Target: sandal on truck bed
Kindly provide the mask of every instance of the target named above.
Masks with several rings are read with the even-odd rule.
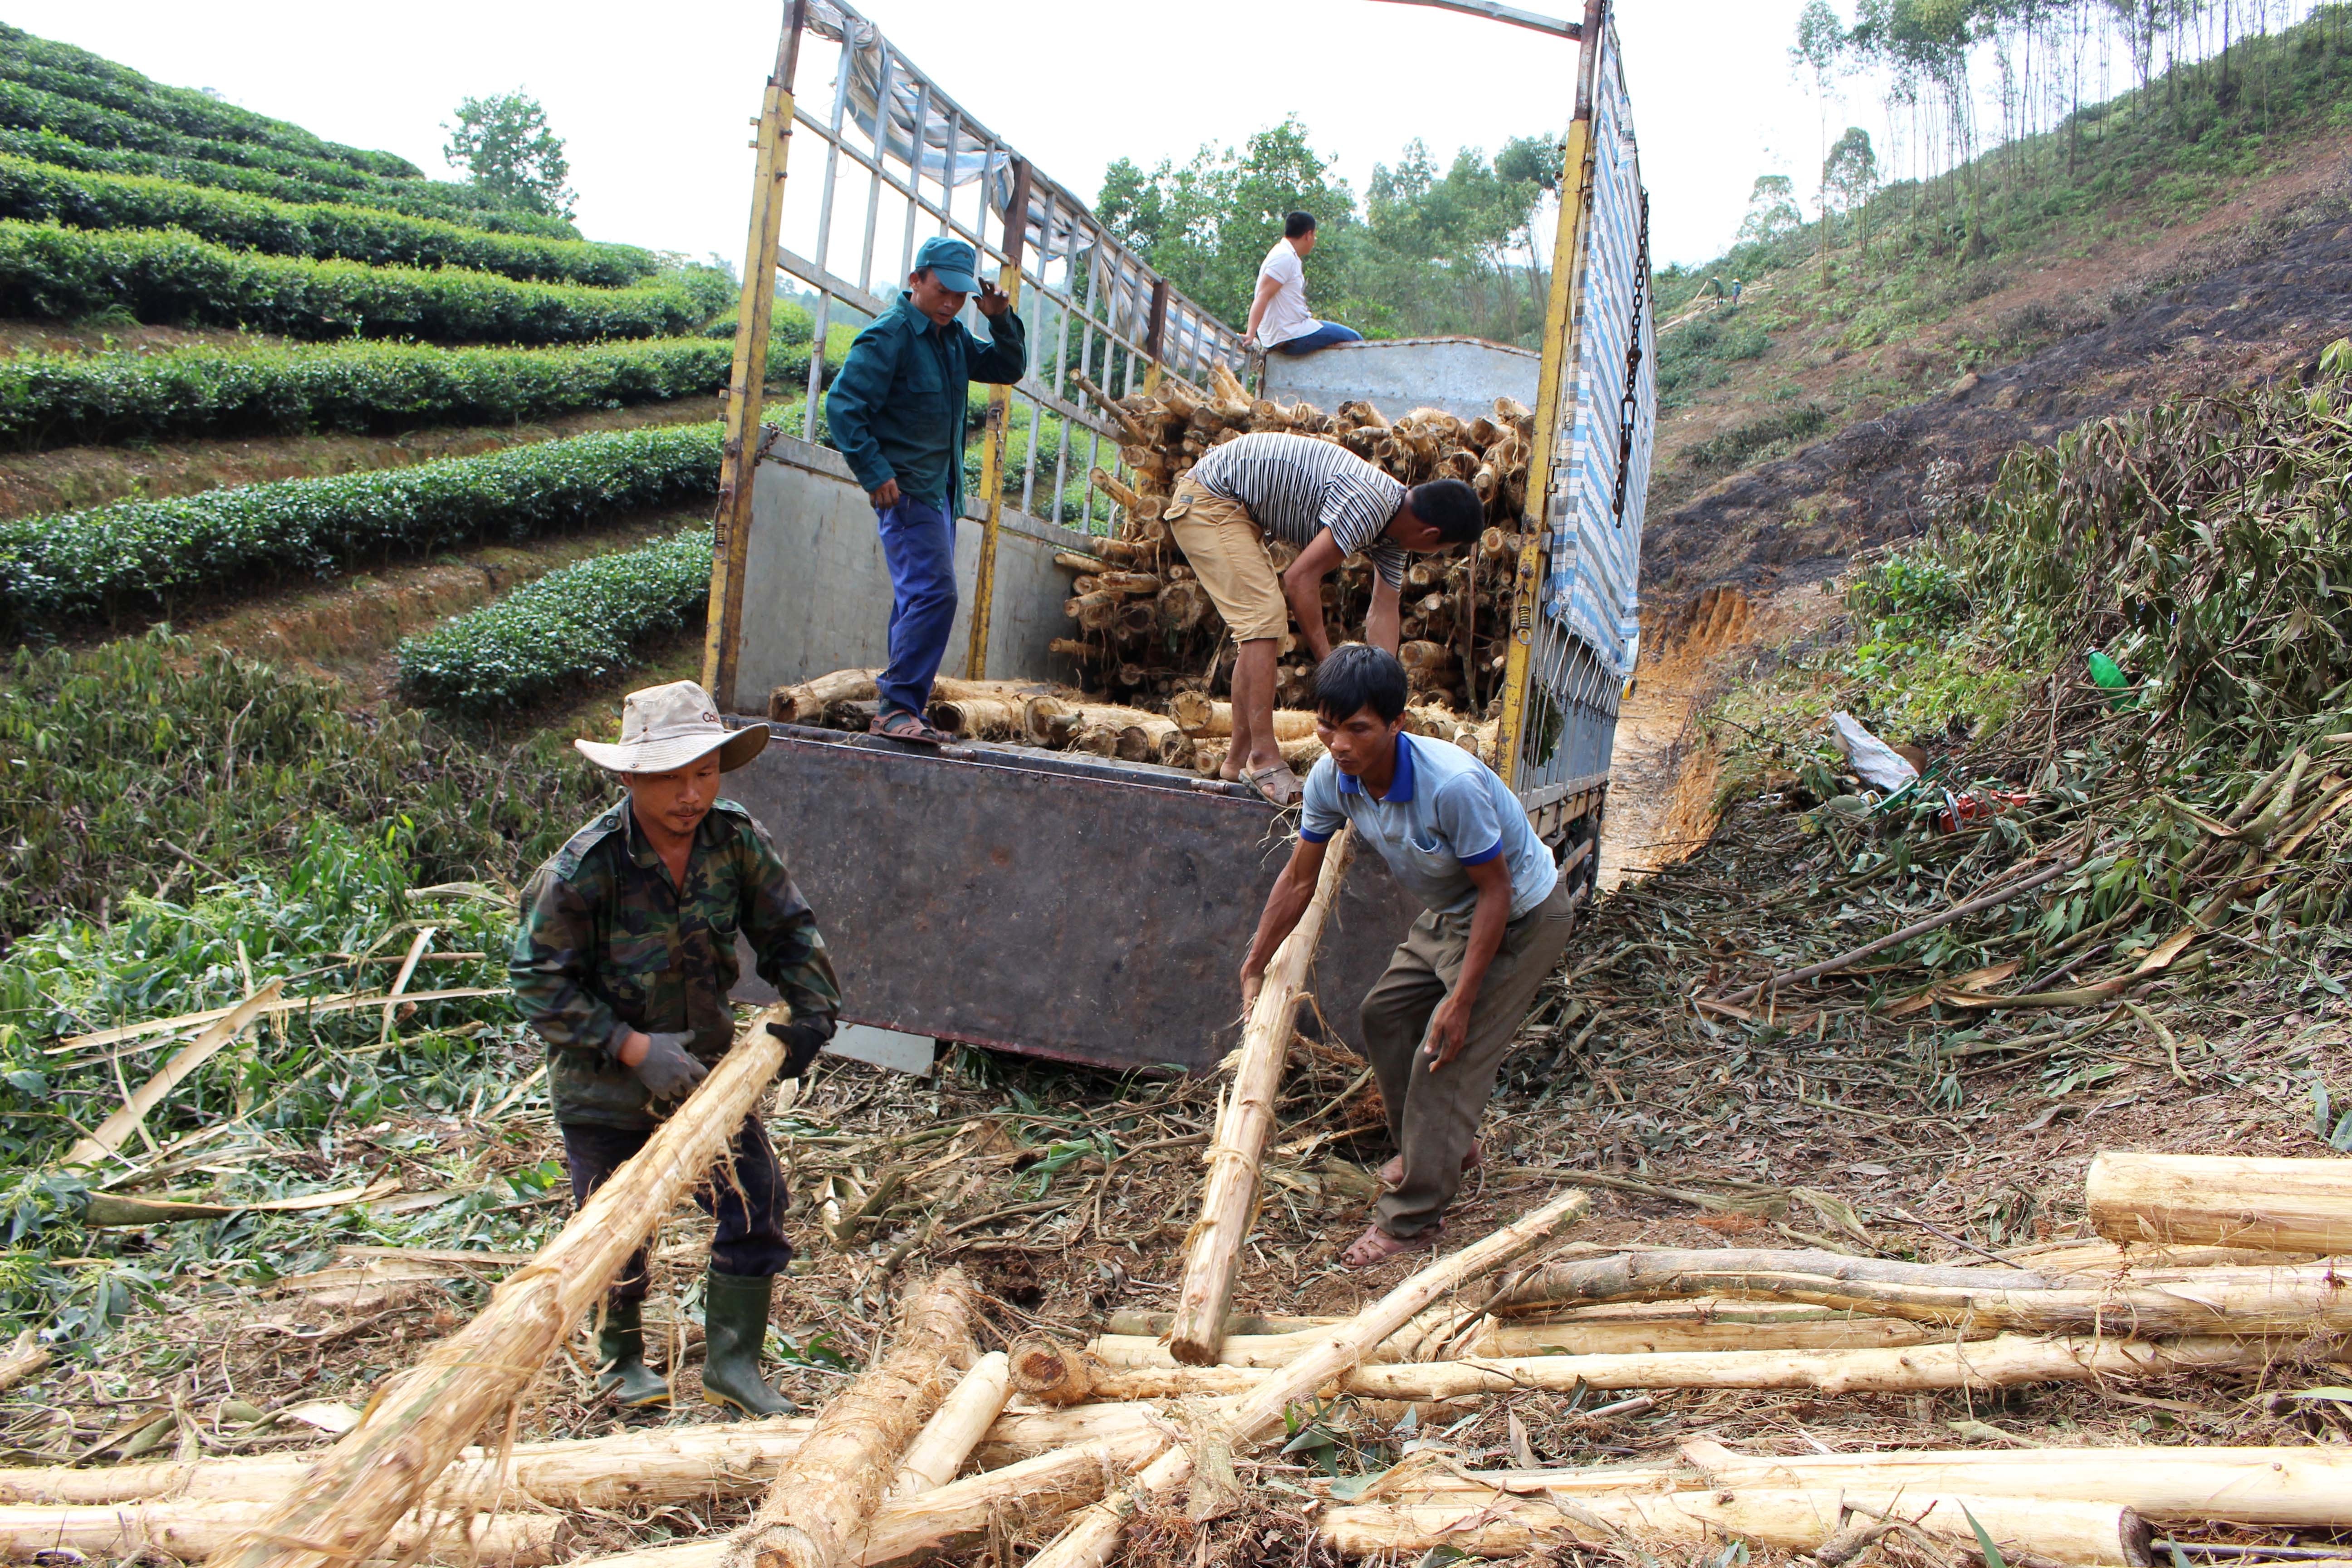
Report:
[[[948,744],[951,738],[929,724],[922,716],[905,710],[895,710],[876,717],[869,725],[869,732],[890,739],[934,747]]]

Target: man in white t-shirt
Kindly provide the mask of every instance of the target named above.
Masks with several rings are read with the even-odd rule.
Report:
[[[1317,219],[1304,211],[1286,215],[1284,237],[1274,244],[1261,266],[1244,338],[1271,351],[1297,355],[1337,344],[1361,341],[1361,334],[1344,325],[1317,321],[1307,310],[1302,261],[1317,243]]]

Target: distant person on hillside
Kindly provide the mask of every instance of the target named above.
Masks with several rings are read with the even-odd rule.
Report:
[[[1304,211],[1286,215],[1284,237],[1274,244],[1261,266],[1244,337],[1270,351],[1296,356],[1338,344],[1362,341],[1361,334],[1341,324],[1318,321],[1308,312],[1304,286],[1303,261],[1317,244],[1317,219]]]
[[[1013,384],[1025,371],[1025,328],[1005,293],[975,278],[976,251],[964,241],[938,236],[923,242],[896,306],[859,333],[831,386],[825,408],[834,440],[875,508],[895,597],[888,629],[888,665],[877,679],[880,710],[870,727],[876,734],[936,746],[946,739],[924,716],[948,644],[958,604],[954,560],[955,524],[962,505],[969,382]],[[982,342],[957,321],[963,306],[977,294],[976,306],[990,326],[990,341]]]

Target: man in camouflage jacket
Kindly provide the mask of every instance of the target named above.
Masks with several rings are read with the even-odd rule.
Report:
[[[782,1077],[800,1077],[833,1031],[840,994],[821,933],[767,831],[739,804],[717,797],[719,775],[750,761],[767,742],[765,728],[728,731],[701,687],[682,681],[630,695],[618,746],[575,741],[583,755],[623,778],[629,795],[581,829],[530,879],[509,971],[519,1006],[548,1048],[551,1094],[578,1205],[645,1144],[662,1118],[732,1046],[738,936],[749,944],[758,972],[792,1007],[793,1023],[769,1026],[788,1046]],[[793,1255],[781,1226],[787,1199],[779,1161],[755,1110],[696,1194],[717,1222],[706,1289],[705,1398],[758,1416],[791,1411],[792,1404],[759,1375],[773,1281]],[[647,1278],[640,1247],[608,1296],[600,1333],[600,1387],[630,1406],[667,1402],[668,1384],[643,1363],[642,1312]]]

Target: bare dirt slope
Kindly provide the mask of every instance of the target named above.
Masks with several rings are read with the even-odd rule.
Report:
[[[1939,396],[1853,425],[1791,456],[1731,477],[1647,528],[1643,578],[1654,595],[1731,581],[1753,590],[1827,576],[1852,551],[1916,531],[1950,496],[1990,481],[2005,456],[2021,443],[2050,441],[2075,424],[2138,408],[2220,383],[2247,383],[2308,369],[2326,342],[2352,331],[2352,224],[2341,213],[2249,247],[2260,252],[2161,296],[2111,323],[2072,336],[2011,366],[1962,377]]]
[[[1621,706],[1612,771],[1612,783],[1601,837],[1600,885],[1604,891],[1685,858],[1707,844],[1719,818],[1718,773],[1713,751],[1698,735],[1691,721],[1750,667],[1758,650],[1809,635],[1835,616],[1839,604],[1817,584],[1787,584],[1769,595],[1753,600],[1736,584],[1711,588],[1645,618],[1643,658],[1634,686]]]

